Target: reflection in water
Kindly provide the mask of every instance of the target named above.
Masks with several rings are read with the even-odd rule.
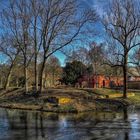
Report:
[[[38,137],[38,113],[36,111],[35,116],[35,134],[37,140]]]
[[[140,113],[138,109],[136,112],[132,112],[125,109],[123,111],[117,112],[94,112],[90,113],[70,114],[58,114],[46,113],[34,112],[22,111],[14,110],[0,109],[0,140],[5,140],[3,139],[10,140],[72,140],[70,139],[77,140],[90,140],[99,139],[120,140],[132,140],[139,139],[140,135],[140,118],[138,117]]]
[[[123,109],[124,117],[124,121],[127,121],[128,119],[128,114],[127,110],[128,112],[127,108],[125,108]]]
[[[25,133],[24,135],[26,140],[28,139],[28,127],[27,116],[27,112],[21,112],[20,117],[20,122],[25,125],[24,126],[23,128]]]
[[[128,119],[128,112],[127,108],[124,108],[123,111],[124,117],[124,121],[126,121],[127,123]],[[124,137],[125,135],[124,140],[129,140],[129,132],[125,132],[124,135]]]
[[[129,140],[129,136],[128,132],[125,132],[125,136],[124,140]]]
[[[41,131],[41,135],[43,139],[45,136],[43,124],[43,118],[41,113],[40,118],[40,123],[41,129],[40,128]]]

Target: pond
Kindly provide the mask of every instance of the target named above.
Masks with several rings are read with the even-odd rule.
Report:
[[[26,111],[14,110],[4,109],[0,109],[0,140],[139,140],[140,138],[140,110],[136,110],[133,108],[129,108],[131,109],[115,112],[95,112],[75,114],[57,114],[38,112]]]

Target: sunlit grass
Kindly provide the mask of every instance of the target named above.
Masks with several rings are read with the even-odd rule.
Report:
[[[93,89],[90,89],[92,90],[88,89],[89,93],[91,90],[92,93],[96,93],[94,94],[101,96],[99,97],[112,98],[118,98],[123,96],[123,91],[119,90],[110,89],[102,88],[97,88]],[[128,97],[134,96],[136,94],[132,92],[128,92],[127,96],[128,94]]]
[[[123,96],[123,92],[118,90],[108,89],[103,88],[99,88],[97,89],[93,89],[93,93],[94,92],[97,94],[102,95],[106,95],[110,98],[118,99],[118,98]],[[127,99],[123,99],[128,102],[129,102],[129,103],[140,107],[140,91],[136,92],[128,92],[127,95],[128,96]]]
[[[102,88],[96,88],[98,89],[93,89],[93,91],[99,94],[109,95],[112,94],[122,94],[122,91],[110,89]]]
[[[133,104],[137,106],[140,106],[140,92],[136,92],[138,93],[135,93],[135,96],[127,97],[129,98],[125,99],[127,101],[131,104]]]

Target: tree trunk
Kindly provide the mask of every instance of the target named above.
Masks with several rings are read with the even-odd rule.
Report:
[[[54,87],[55,85],[55,81],[54,83],[55,79],[55,75],[53,71],[53,76],[52,81],[53,79],[52,83]]]
[[[37,93],[38,89],[38,74],[37,61],[38,54],[37,45],[37,30],[36,32],[37,26],[36,28],[37,24],[37,17],[35,17],[34,22],[34,26],[35,24],[34,29],[34,44],[35,58],[34,62],[35,64],[35,69],[34,73],[35,79],[35,93]]]
[[[1,77],[0,81],[1,79],[1,88],[3,88],[3,78]]]
[[[28,92],[28,79],[27,66],[27,61],[25,57],[24,59],[24,70],[25,82],[25,94],[29,93]]]
[[[12,70],[11,67],[6,78],[6,81],[4,87],[5,91],[9,86],[10,80]]]
[[[4,87],[4,89],[8,89],[6,88],[9,87],[10,80],[12,71],[13,68],[16,60],[19,53],[19,52],[18,50],[15,57],[13,60],[10,61],[12,61],[11,65],[9,69],[8,76],[7,74],[6,81]]]
[[[127,53],[125,53],[124,58],[123,72],[123,79],[124,77],[123,86],[123,98],[127,98],[127,87],[128,89],[127,84],[127,71],[128,73],[127,64],[128,57]]]
[[[4,87],[5,91],[9,86],[10,81],[13,65],[14,67],[14,63],[12,63],[9,69],[9,71],[7,75],[6,80]]]
[[[35,76],[35,91],[37,94],[38,88],[38,74],[37,61],[37,55],[35,53],[35,74],[34,72]]]
[[[40,72],[39,79],[39,93],[42,93],[43,85],[43,76],[45,65],[45,61],[46,63],[45,56],[43,60],[43,61]]]
[[[46,80],[47,78],[47,74],[45,72],[43,80],[43,88],[46,88],[47,86]]]
[[[28,80],[27,67],[24,68],[25,80],[25,92],[27,95],[28,91]]]
[[[19,85],[19,80],[20,79],[16,78],[16,86],[18,89]]]

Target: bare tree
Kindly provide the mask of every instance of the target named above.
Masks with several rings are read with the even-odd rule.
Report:
[[[14,41],[12,37],[13,36],[10,36],[6,35],[2,37],[1,40],[2,42],[0,46],[0,52],[4,55],[5,55],[7,60],[9,63],[9,68],[6,78],[5,82],[4,89],[7,89],[9,86],[9,84],[11,76],[12,71],[15,64],[18,56],[20,52],[19,48],[16,47],[14,43]]]
[[[41,1],[35,0],[31,0],[29,4],[31,6],[29,6],[31,13],[32,17],[31,21],[31,25],[33,32],[32,30],[32,35],[31,35],[33,43],[34,57],[34,79],[35,87],[35,91],[37,94],[38,86],[38,57],[41,46],[42,38],[40,36],[41,32],[40,34],[41,30],[40,32],[40,25],[38,24],[41,24],[39,19],[40,17],[41,10],[42,8]]]
[[[104,51],[105,53],[104,49],[104,45],[102,43],[100,44],[99,45],[94,42],[93,42],[89,45],[89,49],[90,48],[88,52],[87,57],[88,58],[90,63],[92,66],[94,71],[94,75],[96,75],[100,73],[101,73],[102,67],[104,65],[102,65],[104,58]]]
[[[128,63],[128,59],[130,51],[137,46],[140,45],[140,40],[138,36],[139,36],[140,21],[139,17],[140,17],[138,9],[138,4],[136,4],[136,2],[132,0],[113,0],[110,6],[109,10],[104,17],[104,19],[103,23],[107,32],[109,36],[110,37],[118,43],[113,47],[119,48],[117,52],[113,54],[115,55],[114,56],[120,59],[117,59],[116,64],[110,63],[111,66],[116,67],[114,66],[119,66],[123,68],[124,87],[123,92],[123,97],[126,98],[127,98],[127,81]]]
[[[131,63],[138,74],[139,76],[140,74],[140,48],[136,49],[135,49],[132,54],[130,58],[130,63]]]
[[[51,56],[47,61],[45,67],[44,76],[43,80],[44,78],[43,83],[43,87],[47,87],[47,85],[48,83],[48,86],[52,86],[55,87],[58,82],[58,81],[62,75],[62,70],[59,59],[57,57],[53,56]],[[46,80],[47,78],[47,82]]]
[[[80,10],[77,6],[77,4],[75,0],[48,0],[46,1],[42,1],[43,9],[42,7],[41,20],[41,25],[42,35],[41,33],[42,43],[43,52],[42,57],[43,55],[41,70],[40,68],[39,80],[39,84],[40,86],[39,91],[41,94],[42,90],[42,79],[44,71],[46,60],[53,54],[57,51],[63,48],[73,42],[80,33],[85,25],[89,22],[93,22],[95,21],[97,16],[96,15],[95,11],[85,11],[80,17]]]
[[[32,57],[32,55],[30,55],[32,50],[30,46],[31,46],[30,37],[30,24],[31,14],[29,10],[29,5],[27,1],[27,0],[14,1],[10,0],[10,1],[8,4],[7,8],[2,11],[2,23],[5,28],[5,29],[7,33],[12,35],[13,36],[16,43],[15,45],[18,47],[21,52],[23,56],[24,73],[25,79],[25,93],[29,92],[28,91],[28,77],[27,68]]]
[[[136,68],[139,75],[140,75],[140,49],[139,49],[135,52],[134,61],[135,65],[136,63]]]
[[[30,0],[32,1],[26,0],[9,0],[7,4],[7,8],[6,8],[1,11],[1,19],[4,30],[8,35],[13,37],[15,41],[15,45],[19,50],[23,58],[23,65],[25,81],[25,90],[26,94],[28,91],[29,69],[29,65],[34,57],[34,76],[36,91],[39,90],[40,94],[42,92],[42,88],[43,82],[42,80],[47,59],[56,52],[75,41],[80,39],[77,37],[82,33],[86,33],[85,30],[89,31],[89,28],[84,28],[90,25],[96,21],[97,17],[95,10],[85,10],[78,5],[78,1],[72,0]],[[39,54],[41,54],[41,59],[39,58]],[[38,70],[38,66],[40,66],[40,70]],[[38,83],[40,85],[38,90]]]
[[[65,56],[66,57],[65,61],[68,62],[72,62],[76,60],[79,61],[83,62],[84,64],[88,64],[89,62],[88,58],[87,60],[88,49],[82,46],[80,47],[75,47],[75,46],[72,48],[67,48],[69,49],[65,48],[67,49],[61,51]]]

